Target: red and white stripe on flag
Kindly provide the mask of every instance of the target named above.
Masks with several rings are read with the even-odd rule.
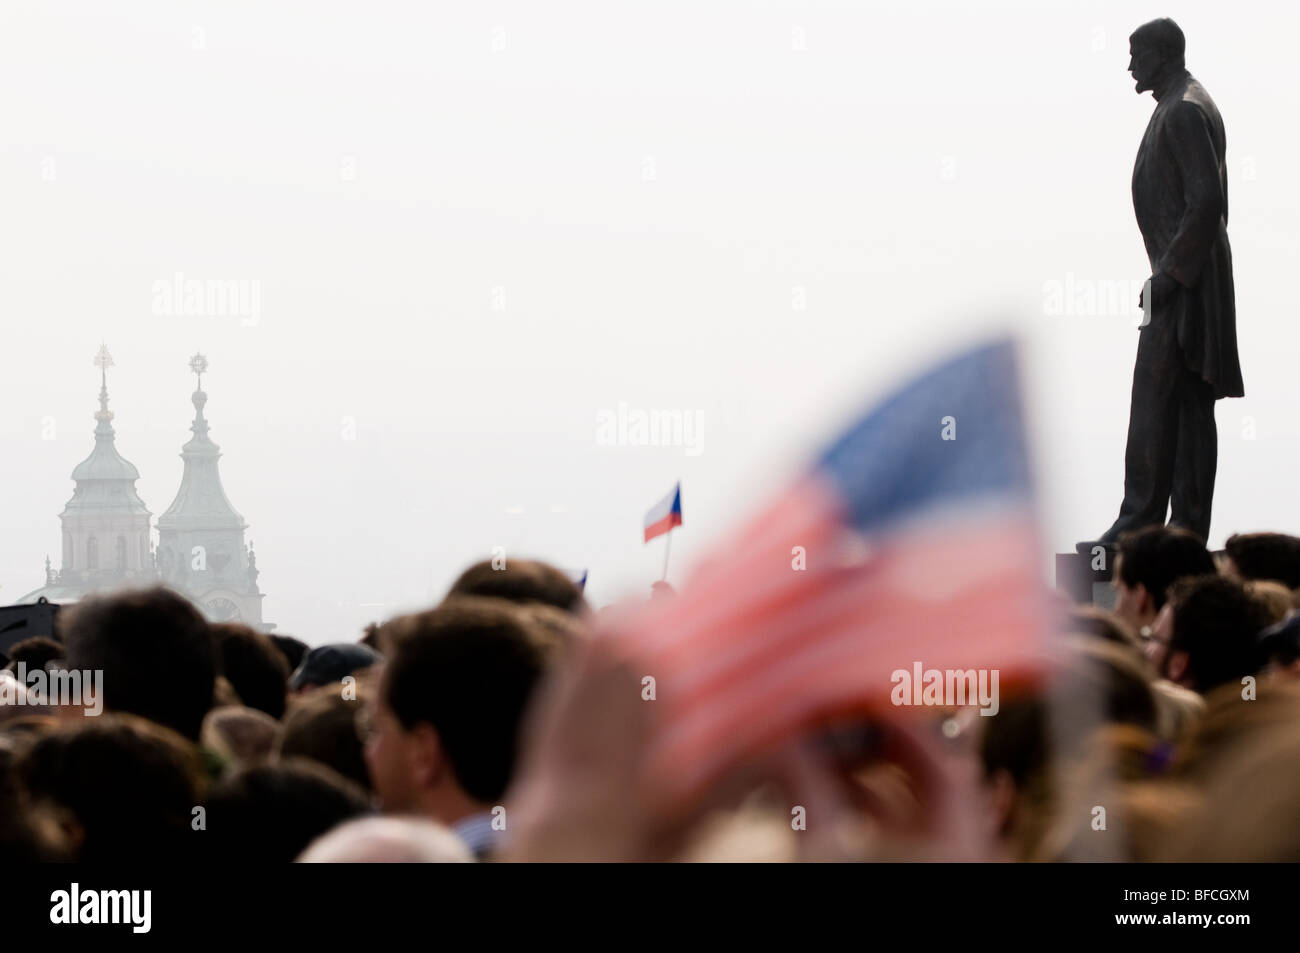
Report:
[[[813,478],[779,500],[708,559],[678,598],[653,603],[621,629],[618,649],[656,677],[658,729],[648,769],[667,801],[689,800],[734,765],[774,747],[794,733],[827,719],[855,715],[877,716],[890,712],[891,674],[922,659],[928,669],[998,668],[1003,689],[1035,680],[1042,668],[1042,602],[1036,585],[1037,539],[1032,514],[1026,510],[950,514],[944,520],[867,540],[848,540],[833,498]],[[809,555],[809,572],[791,572],[791,546],[797,542]]]
[[[671,492],[646,513],[644,524],[644,541],[647,542],[670,531],[674,527],[682,525],[682,515],[679,482]]]

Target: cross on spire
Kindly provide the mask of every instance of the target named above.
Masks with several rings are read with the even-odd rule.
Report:
[[[106,368],[114,366],[114,362],[105,344],[101,341],[101,346],[95,356],[93,364],[101,370],[100,411],[96,419],[108,420],[112,418],[107,406],[108,400],[106,381]]]
[[[209,366],[206,357],[200,353],[197,353],[190,359],[189,366],[192,372],[195,373],[198,379],[198,389],[201,390],[201,375],[206,372]]]

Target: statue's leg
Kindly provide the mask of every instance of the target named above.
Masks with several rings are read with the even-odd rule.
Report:
[[[1208,541],[1212,501],[1217,465],[1217,432],[1213,387],[1195,372],[1185,369],[1183,376],[1183,391],[1180,408],[1179,432],[1171,504],[1171,524],[1189,529]]]
[[[1112,544],[1123,532],[1155,524],[1164,525],[1172,487],[1179,426],[1179,393],[1184,370],[1171,319],[1168,315],[1157,313],[1149,325],[1141,330],[1135,365],[1125,460],[1125,489],[1119,517],[1099,541]]]

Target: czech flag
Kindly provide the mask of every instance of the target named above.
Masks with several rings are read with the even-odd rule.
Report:
[[[801,477],[716,546],[674,598],[651,602],[614,629],[604,646],[658,680],[650,775],[671,804],[690,800],[730,768],[773,749],[789,738],[846,719],[871,719],[897,714],[893,675],[900,670],[996,670],[1004,695],[1040,677],[1046,667],[1048,616],[1014,345],[1005,339],[962,354],[915,378],[854,421]],[[676,491],[646,516],[646,539],[681,522]]]
[[[646,513],[644,524],[644,542],[669,532],[673,528],[683,524],[679,481],[670,493]]]

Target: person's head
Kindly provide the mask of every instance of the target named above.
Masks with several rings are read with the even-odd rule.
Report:
[[[1130,37],[1130,62],[1128,68],[1135,82],[1135,88],[1138,93],[1156,89],[1162,79],[1185,68],[1185,36],[1173,19],[1161,18],[1143,24]]]
[[[58,821],[59,815],[48,808],[37,808],[30,804],[18,776],[17,764],[23,754],[41,735],[58,727],[57,721],[50,716],[28,716],[5,722],[0,730],[0,856],[12,863],[49,862],[71,859],[67,837]]]
[[[341,823],[370,813],[368,797],[362,790],[325,766],[310,761],[288,760],[239,772],[217,783],[206,800],[206,829],[203,842],[209,860],[220,863],[228,861],[243,866],[260,863],[287,863],[293,861],[312,841]]]
[[[1293,597],[1290,589],[1278,582],[1272,580],[1252,579],[1244,582],[1245,590],[1264,604],[1268,609],[1270,625],[1282,621],[1293,609]]]
[[[1168,601],[1156,623],[1149,645],[1149,658],[1161,676],[1204,694],[1217,687],[1259,672],[1265,661],[1258,640],[1259,633],[1270,624],[1268,606],[1249,593],[1240,582],[1218,575],[1205,575],[1178,580],[1170,589]]]
[[[1034,857],[1054,820],[1062,795],[1056,777],[1060,765],[1084,747],[1088,738],[1102,726],[1122,726],[1143,734],[1153,734],[1158,724],[1158,712],[1147,669],[1130,646],[1089,636],[1065,636],[1062,641],[1064,666],[1048,683],[1033,692],[1005,701],[995,716],[981,719],[980,756],[999,831],[1019,859]]]
[[[89,862],[181,859],[185,854],[194,806],[200,803],[205,776],[196,748],[168,728],[131,715],[106,715],[63,724],[58,730],[39,735],[20,758],[16,769],[31,804],[56,816],[76,859]]]
[[[362,741],[358,728],[358,715],[370,699],[369,683],[363,679],[358,681],[355,700],[347,699],[337,686],[322,686],[296,696],[285,719],[277,751],[279,758],[304,758],[324,764],[368,791],[373,790],[365,761]]]
[[[382,650],[379,640],[379,633],[380,625],[375,621],[364,626],[362,637],[358,640],[360,644],[364,645],[382,654]]]
[[[1262,532],[1231,535],[1225,543],[1226,562],[1225,574],[1243,580],[1273,580],[1293,589],[1300,585],[1300,538],[1280,533]]]
[[[171,728],[192,741],[198,740],[203,718],[211,708],[216,670],[215,654],[208,623],[191,603],[172,590],[157,587],[105,596],[92,596],[59,613],[58,625],[66,650],[65,666],[72,670],[102,671],[103,706],[108,710],[135,714]]]
[[[36,636],[18,642],[11,646],[8,653],[9,661],[5,667],[15,672],[19,664],[23,664],[27,672],[45,669],[49,663],[61,664],[65,654],[63,645],[48,636]]]
[[[347,677],[356,677],[381,661],[382,657],[377,651],[366,645],[358,643],[336,643],[310,649],[290,678],[289,686],[296,693],[323,686],[339,689]]]
[[[279,719],[284,715],[290,670],[283,656],[267,636],[239,623],[219,623],[210,626],[215,643],[218,673],[227,679],[245,706],[264,712],[274,719]]]
[[[267,636],[286,662],[290,672],[296,670],[309,650],[309,646],[301,640],[287,635],[272,633]]]
[[[528,603],[517,606],[517,610],[533,635],[539,641],[547,655],[548,664],[560,664],[575,651],[589,636],[588,622],[585,618],[544,603]]]
[[[1300,612],[1293,610],[1281,620],[1274,623],[1260,633],[1259,639],[1261,652],[1267,661],[1270,670],[1293,678],[1300,677]]]
[[[477,596],[499,598],[518,603],[541,602],[578,615],[586,611],[586,604],[581,588],[563,572],[541,561],[521,559],[509,559],[499,566],[491,560],[479,562],[466,569],[451,587],[447,598],[458,596]]]
[[[203,747],[226,762],[228,772],[264,764],[270,759],[281,730],[281,723],[264,712],[250,707],[235,705],[214,708],[205,718],[200,739]]]
[[[1142,643],[1137,632],[1131,624],[1114,612],[1095,605],[1070,605],[1064,610],[1063,630],[1068,633],[1088,636],[1119,645],[1140,654],[1142,650]]]
[[[426,819],[410,817],[367,817],[344,823],[314,841],[298,859],[298,863],[469,863],[475,860],[462,841],[448,828]]]
[[[1152,625],[1165,602],[1168,588],[1175,580],[1187,576],[1207,574],[1215,571],[1213,558],[1200,538],[1190,531],[1176,527],[1152,526],[1124,534],[1119,540],[1114,564],[1113,585],[1116,591],[1115,613],[1136,629]]]
[[[546,653],[515,606],[496,599],[462,598],[450,599],[431,611],[400,617],[386,624],[385,644],[394,647],[382,673],[374,704],[368,711],[366,756],[374,786],[386,812],[425,814],[448,824],[498,804],[514,770],[522,719],[527,705],[546,668]]]

